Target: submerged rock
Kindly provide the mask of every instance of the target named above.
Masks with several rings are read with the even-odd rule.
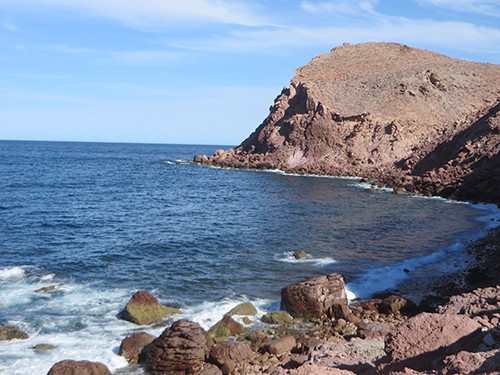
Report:
[[[298,260],[302,259],[306,259],[308,256],[307,252],[303,251],[305,250],[301,250],[299,251],[295,251],[293,254],[294,258]]]
[[[180,320],[173,323],[169,328],[165,329],[161,335],[152,342],[146,356],[147,369],[150,373],[157,374],[167,374],[176,372],[180,373],[194,373],[201,368],[206,358],[213,343],[208,334],[199,324],[185,320]]]
[[[56,348],[57,347],[51,344],[41,343],[42,344],[37,344],[31,348],[34,350],[39,351],[45,351],[52,350]]]
[[[347,306],[347,300],[345,287],[343,277],[339,274],[333,273],[331,274],[312,278],[286,287],[281,290],[281,307],[295,317],[312,318],[325,318],[328,312],[333,311],[334,305],[342,305]]]
[[[103,364],[99,362],[81,361],[67,360],[63,360],[53,365],[49,371],[47,375],[112,375],[109,369]]]
[[[20,339],[24,340],[29,338],[29,335],[20,329],[14,326],[10,325],[6,325],[4,326],[0,326],[0,341],[5,341],[9,340]]]
[[[140,358],[146,346],[150,344],[156,337],[145,332],[137,332],[125,338],[120,345],[119,354],[120,355],[126,358],[129,363],[136,363],[140,362]]]
[[[56,290],[57,286],[55,285],[50,285],[52,286],[44,287],[40,288],[35,290],[35,293],[48,293]]]
[[[155,323],[163,320],[166,316],[174,314],[181,314],[180,310],[176,308],[168,307],[161,305],[157,299],[146,291],[137,291],[132,297],[126,305],[124,310],[120,315],[121,319],[126,320],[139,325],[145,325]]]

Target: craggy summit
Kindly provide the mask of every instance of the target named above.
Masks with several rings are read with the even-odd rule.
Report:
[[[494,187],[500,185],[500,119],[499,115],[500,65],[458,60],[428,51],[393,43],[366,43],[355,45],[346,44],[318,57],[296,71],[289,88],[284,88],[274,103],[267,118],[240,146],[226,151],[220,150],[210,157],[195,157],[195,162],[226,167],[268,169],[278,168],[287,172],[375,178],[388,185],[427,194],[500,203],[500,191]]]

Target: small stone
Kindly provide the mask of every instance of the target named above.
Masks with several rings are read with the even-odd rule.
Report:
[[[298,260],[302,259],[306,259],[308,256],[307,252],[303,251],[305,250],[301,250],[299,251],[295,251],[293,254],[294,258]]]
[[[289,352],[296,346],[296,341],[294,337],[290,335],[289,335],[282,337],[275,340],[270,343],[267,347],[268,352],[274,355],[277,355]]]
[[[57,347],[51,344],[41,343],[42,344],[37,344],[31,348],[34,350],[41,351],[53,350]]]

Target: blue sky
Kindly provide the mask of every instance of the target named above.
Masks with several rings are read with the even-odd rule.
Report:
[[[181,143],[237,145],[252,132],[267,115],[274,98],[293,76],[295,68],[345,42],[391,41],[431,50],[458,58],[500,64],[500,0],[303,0],[177,0],[0,0],[0,139]]]

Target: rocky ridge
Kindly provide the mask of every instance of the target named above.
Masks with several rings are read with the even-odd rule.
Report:
[[[342,176],[357,176],[377,179],[388,185],[419,193],[500,203],[500,192],[493,187],[500,183],[500,114],[500,65],[464,61],[394,43],[365,43],[334,48],[330,53],[318,56],[305,66],[297,69],[289,88],[284,88],[275,100],[268,117],[240,146],[226,151],[218,149],[213,156],[196,156],[194,162],[224,167],[259,169],[280,169],[287,172]]]

